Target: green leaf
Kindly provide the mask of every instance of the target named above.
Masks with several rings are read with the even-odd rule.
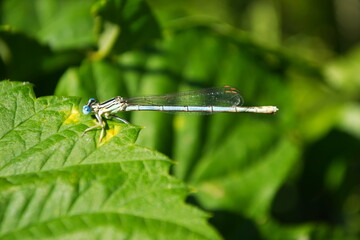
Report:
[[[280,187],[287,178],[291,169],[298,158],[298,152],[297,147],[290,141],[284,140],[277,143],[277,145],[266,153],[262,153],[264,157],[253,163],[247,163],[247,167],[243,161],[251,159],[245,157],[251,155],[251,149],[247,146],[238,147],[239,153],[237,156],[231,155],[227,157],[226,162],[217,163],[219,171],[208,168],[207,172],[202,174],[207,178],[200,180],[195,180],[199,190],[198,198],[208,209],[216,209],[220,208],[229,210],[243,214],[251,218],[256,218],[260,219],[270,214],[270,209],[272,200]],[[214,159],[220,160],[217,156],[221,154],[216,152],[211,155],[204,157],[203,161],[207,164],[215,164]],[[220,148],[219,152],[226,150]],[[264,149],[257,145],[256,148]],[[241,160],[243,165],[246,166],[241,166]],[[224,147],[229,147],[224,144]]]
[[[92,9],[94,14],[102,18],[104,25],[104,30],[103,35],[100,39],[100,56],[105,55],[112,49],[112,53],[119,53],[147,45],[156,38],[160,37],[160,30],[159,26],[146,1],[142,0],[106,0],[104,1],[99,1]]]
[[[16,0],[5,0],[3,4],[3,17],[2,24],[10,25],[11,27],[24,32],[37,39],[42,43],[50,45],[52,49],[85,48],[83,46],[90,46],[94,44],[96,40],[93,26],[94,20],[90,10],[92,5],[95,1],[83,0],[78,1],[64,0],[45,0],[28,1]]]
[[[140,129],[132,125],[120,124],[109,121],[106,137],[102,143],[97,143],[98,131],[92,131],[82,135],[83,131],[95,123],[92,119],[79,113],[79,98],[51,97],[35,98],[31,85],[26,83],[3,81],[0,85],[0,95],[2,99],[0,106],[0,147],[0,239],[147,239],[187,239],[219,239],[217,233],[205,223],[207,216],[204,212],[183,203],[189,189],[181,182],[168,174],[171,161],[165,156],[157,152],[134,144]]]

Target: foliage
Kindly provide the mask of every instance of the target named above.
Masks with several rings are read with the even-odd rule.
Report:
[[[1,107],[2,116],[1,141],[1,185],[0,189],[1,221],[1,239],[30,239],[53,238],[80,239],[105,238],[115,239],[126,238],[166,239],[171,233],[174,239],[192,238],[197,239],[213,239],[218,237],[206,224],[203,218],[207,215],[183,203],[183,199],[188,191],[184,184],[168,175],[168,169],[171,162],[166,156],[134,144],[139,131],[138,127],[127,125],[111,125],[112,139],[106,144],[98,145],[92,133],[82,136],[82,132],[93,122],[80,115],[78,106],[79,98],[49,97],[35,98],[30,85],[25,83],[2,81],[0,87],[3,101]]]
[[[175,239],[296,239],[303,238],[326,239],[355,239],[360,234],[359,209],[359,118],[359,51],[354,43],[344,45],[349,36],[325,38],[313,26],[324,26],[332,37],[338,29],[326,28],[333,12],[319,3],[314,6],[329,10],[309,16],[310,25],[298,21],[302,16],[298,3],[281,1],[284,12],[280,12],[273,1],[180,1],[144,0],[38,1],[2,0],[1,4],[0,51],[0,79],[20,80],[0,82],[0,120],[0,239],[18,239],[62,238],[69,239]],[[281,110],[275,115],[227,114],[184,116],[151,112],[123,113],[118,115],[130,121],[130,125],[109,120],[104,141],[98,142],[99,131],[94,130],[83,135],[84,130],[95,123],[93,118],[80,114],[79,110],[89,97],[106,100],[114,96],[135,96],[165,93],[220,85],[231,85],[240,89],[245,99],[245,105],[275,105]],[[349,49],[347,55],[340,51],[333,42],[339,42]],[[305,1],[301,9],[314,7]],[[35,83],[35,97],[31,84],[22,82]],[[190,188],[193,192],[184,203]],[[295,35],[296,27],[304,31]],[[211,213],[210,223],[205,221]]]

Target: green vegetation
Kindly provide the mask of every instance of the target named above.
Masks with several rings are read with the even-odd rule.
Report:
[[[98,0],[53,0],[41,1],[1,0],[0,5],[0,159],[0,239],[300,239],[358,239],[360,235],[360,97],[359,45],[360,13],[352,9],[359,9],[359,2],[348,0],[346,7],[340,0],[329,3],[308,1],[233,1]],[[91,96],[102,101],[118,95],[127,97],[160,94],[229,84],[241,90],[246,106],[275,105],[281,110],[275,115],[239,114],[179,115],[152,112],[118,113],[132,124],[109,121],[104,140],[98,143],[99,131],[93,130],[83,135],[85,129],[95,124],[95,118],[81,114],[81,108]]]

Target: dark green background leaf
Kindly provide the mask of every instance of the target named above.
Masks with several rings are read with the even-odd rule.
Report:
[[[28,1],[14,0],[16,1],[3,1],[3,21],[5,22],[15,29],[26,33],[34,38],[38,39],[41,43],[46,44],[57,50],[82,47],[93,45],[96,40],[94,33],[93,35],[94,27],[93,29],[94,20],[90,13],[91,6],[96,1],[86,0],[73,1],[69,0],[61,1],[57,0],[41,1],[42,0]]]
[[[108,0],[104,1],[98,1],[96,5],[92,9],[95,15],[101,17],[103,22],[104,32],[100,44],[100,54],[105,54],[110,50],[114,53],[121,53],[128,50],[145,46],[155,39],[160,37],[160,28],[146,1],[140,0],[134,0],[130,1],[122,0]]]

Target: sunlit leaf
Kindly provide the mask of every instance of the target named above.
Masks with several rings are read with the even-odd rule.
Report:
[[[218,239],[216,232],[207,225],[205,220],[207,215],[199,210],[183,203],[188,191],[186,185],[172,177],[168,173],[171,162],[168,158],[157,152],[134,144],[140,129],[132,125],[110,123],[103,141],[98,143],[98,131],[94,130],[83,135],[83,131],[95,122],[88,116],[83,116],[79,111],[79,98],[49,97],[35,98],[30,84],[26,83],[3,81],[0,85],[0,95],[3,100],[0,105],[1,120],[0,135],[0,239],[161,239],[199,239]]]

